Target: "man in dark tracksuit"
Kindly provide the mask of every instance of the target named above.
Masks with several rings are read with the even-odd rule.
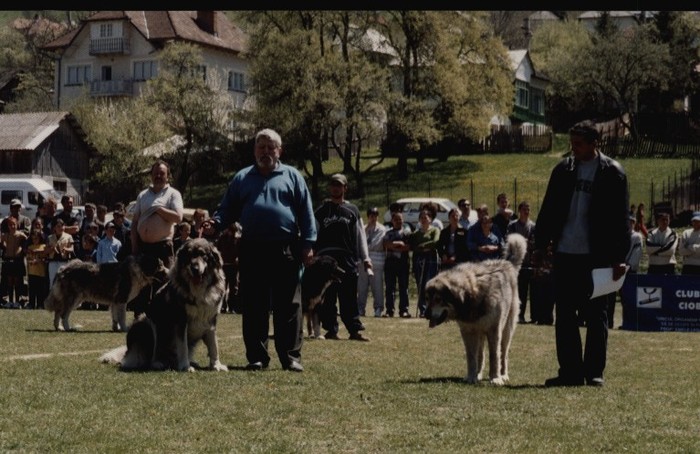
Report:
[[[346,177],[341,174],[333,174],[329,185],[330,199],[325,201],[314,213],[318,227],[318,235],[315,245],[316,255],[327,255],[336,259],[339,265],[345,272],[340,282],[334,283],[326,290],[320,312],[321,325],[326,330],[325,339],[338,339],[338,329],[336,299],[339,307],[341,320],[350,334],[350,340],[369,341],[361,332],[365,328],[360,319],[357,301],[358,277],[357,267],[359,262],[371,273],[372,265],[369,257],[365,232],[358,208],[344,199],[347,183]]]
[[[572,156],[563,159],[553,169],[537,220],[534,260],[539,261],[549,246],[554,251],[555,323],[557,356],[559,364],[559,375],[544,382],[546,386],[572,386],[581,385],[602,386],[606,357],[608,329],[606,308],[609,294],[591,300],[592,286],[591,270],[595,268],[613,267],[613,279],[618,280],[625,272],[625,259],[630,243],[628,216],[629,198],[626,174],[620,164],[597,150],[598,132],[591,121],[583,121],[570,129]],[[576,311],[582,311],[587,328],[585,347],[583,352]]]

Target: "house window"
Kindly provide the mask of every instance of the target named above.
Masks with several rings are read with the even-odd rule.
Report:
[[[153,60],[148,60],[146,61],[140,61],[134,62],[133,67],[133,76],[134,80],[142,81],[151,79],[155,78],[158,74],[158,65],[157,61]]]
[[[102,38],[108,38],[113,36],[113,24],[109,23],[105,23],[107,24],[100,24],[99,31],[99,37]]]
[[[540,90],[536,90],[532,89],[532,95],[531,110],[535,113],[539,115],[544,115],[544,109],[545,111],[544,102],[544,92]]]
[[[197,65],[192,71],[192,76],[198,76],[202,78],[202,80],[206,82],[207,78],[207,70],[206,66],[202,65]]]
[[[60,181],[54,180],[53,182],[54,190],[65,193],[67,192],[67,182],[65,181]]]
[[[515,102],[516,106],[525,108],[529,108],[529,89],[527,83],[516,79],[515,86],[516,90],[515,97]]]
[[[66,85],[80,85],[91,81],[91,65],[78,65],[76,66],[67,66],[67,74]]]
[[[245,91],[244,74],[239,72],[229,71],[228,76],[228,89],[235,91]]]

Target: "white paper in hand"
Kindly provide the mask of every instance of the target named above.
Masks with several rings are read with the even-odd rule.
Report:
[[[619,291],[623,284],[630,266],[625,266],[625,274],[617,280],[613,280],[613,268],[597,268],[592,270],[593,290],[591,295],[591,299]]]

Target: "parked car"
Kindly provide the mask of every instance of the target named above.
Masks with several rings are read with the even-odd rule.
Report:
[[[438,208],[437,219],[441,220],[446,226],[449,221],[448,213],[453,208],[458,209],[457,205],[449,199],[445,198],[416,197],[414,198],[402,198],[391,204],[401,205],[405,224],[409,226],[413,231],[417,228],[419,221],[420,206],[428,202],[434,202]],[[386,210],[383,221],[387,226],[391,226],[391,210]]]

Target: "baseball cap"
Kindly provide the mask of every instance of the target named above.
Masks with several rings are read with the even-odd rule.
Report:
[[[377,207],[372,207],[367,210],[367,215],[376,214],[378,215],[379,213],[379,211]]]
[[[14,199],[12,199],[9,205],[10,207],[20,205],[18,206],[22,206],[22,204],[20,200],[16,198]]]
[[[700,221],[700,212],[694,212],[692,217],[691,220],[692,221]]]
[[[331,182],[338,182],[345,186],[347,186],[347,179],[344,175],[340,173],[336,173],[331,176]]]
[[[115,226],[114,222],[111,221],[109,222],[105,225],[106,230],[108,228],[116,228],[116,224]]]

